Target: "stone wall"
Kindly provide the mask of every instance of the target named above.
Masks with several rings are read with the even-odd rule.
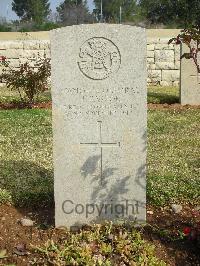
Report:
[[[172,37],[176,36],[179,30],[147,30],[147,58],[148,80],[148,84],[152,85],[171,86],[179,86],[180,70],[180,47],[172,44],[168,45],[168,40]],[[15,68],[19,67],[19,64],[24,62],[28,60],[33,63],[39,56],[43,56],[45,53],[47,57],[50,57],[50,44],[48,31],[44,33],[40,32],[38,33],[29,33],[25,34],[17,33],[0,33],[0,55],[6,56],[10,62],[10,65]],[[0,71],[1,74],[1,68]]]
[[[147,41],[147,58],[148,80],[148,84],[155,84],[163,86],[177,86],[179,85],[180,73],[180,47],[172,44],[168,45],[169,38],[148,38]]]

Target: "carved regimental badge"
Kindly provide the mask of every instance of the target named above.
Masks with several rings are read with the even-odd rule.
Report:
[[[84,43],[80,49],[78,64],[80,69],[84,75],[91,79],[98,80],[102,80],[108,78],[112,73],[116,73],[119,69],[121,62],[121,56],[119,50],[115,44],[111,41],[107,39],[100,37],[95,37],[88,40]]]

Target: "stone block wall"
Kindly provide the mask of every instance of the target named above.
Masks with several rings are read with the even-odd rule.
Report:
[[[180,70],[180,47],[172,44],[168,45],[168,41],[171,37],[151,37],[147,36],[147,59],[148,79],[147,81],[149,85],[174,86],[179,86]],[[44,39],[42,39],[6,40],[5,39],[1,40],[1,33],[0,35],[0,55],[6,56],[6,58],[10,61],[10,65],[15,68],[18,68],[20,63],[26,62],[27,60],[33,63],[37,60],[39,56],[43,56],[45,53],[47,57],[50,57],[50,42],[47,34]],[[0,73],[2,71],[0,67]]]
[[[177,86],[179,85],[180,73],[180,47],[176,45],[172,44],[168,45],[169,38],[148,38],[147,41],[147,58],[148,80],[148,84],[158,85],[165,86]]]

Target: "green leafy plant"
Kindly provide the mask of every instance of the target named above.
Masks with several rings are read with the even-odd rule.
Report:
[[[182,30],[180,34],[178,34],[178,36],[169,40],[169,44],[171,43],[178,44],[176,45],[184,44],[188,46],[189,50],[189,52],[188,53],[184,53],[181,57],[181,59],[184,58],[189,59],[193,59],[194,62],[196,66],[198,73],[200,73],[200,65],[198,62],[198,55],[200,51],[200,25],[198,25]]]
[[[7,257],[7,250],[0,250],[0,259],[3,259]]]
[[[125,225],[114,225],[111,223],[107,223],[103,225],[98,225],[88,226],[88,228],[81,230],[75,234],[66,230],[64,240],[57,242],[49,241],[43,246],[33,248],[35,253],[39,254],[39,258],[36,264],[43,263],[45,266],[47,262],[53,265],[84,265],[91,266],[95,265],[98,266],[105,265],[103,266],[120,265],[132,265],[136,266],[145,265],[163,266],[167,264],[159,260],[155,255],[155,247],[149,244],[144,240],[143,240],[141,235],[131,223],[127,228]]]
[[[30,62],[21,63],[18,69],[12,68],[9,63],[4,56],[1,56],[0,59],[3,69],[2,73],[0,77],[1,80],[6,83],[6,86],[12,90],[16,90],[19,94],[22,102],[26,102],[28,100],[28,104],[33,104],[37,99],[39,94],[47,90],[48,90],[48,79],[50,76],[51,68],[50,59],[45,57],[43,58],[39,58],[32,66]]]
[[[9,191],[8,191],[4,189],[0,188],[0,204],[2,204],[10,202],[11,204],[12,201],[12,197]]]

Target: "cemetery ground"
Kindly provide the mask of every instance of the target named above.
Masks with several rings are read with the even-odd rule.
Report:
[[[148,95],[149,108],[148,113],[148,137],[147,210],[147,226],[135,229],[129,225],[115,227],[110,224],[100,227],[85,227],[83,232],[74,233],[63,230],[54,229],[52,139],[51,112],[50,95],[48,93],[39,98],[39,104],[30,109],[25,106],[19,105],[19,100],[15,94],[11,94],[5,89],[0,89],[0,119],[1,123],[0,132],[0,265],[94,265],[94,256],[99,265],[165,265],[161,260],[168,265],[200,265],[199,249],[200,244],[191,237],[186,237],[188,228],[195,227],[200,221],[200,191],[199,187],[200,171],[200,112],[199,107],[181,107],[178,103],[178,90],[174,88],[149,88]],[[28,218],[35,222],[31,227],[22,226],[22,218]],[[104,264],[100,264],[100,260],[104,260]],[[178,204],[173,209],[172,204]],[[183,210],[178,210],[180,206]]]

